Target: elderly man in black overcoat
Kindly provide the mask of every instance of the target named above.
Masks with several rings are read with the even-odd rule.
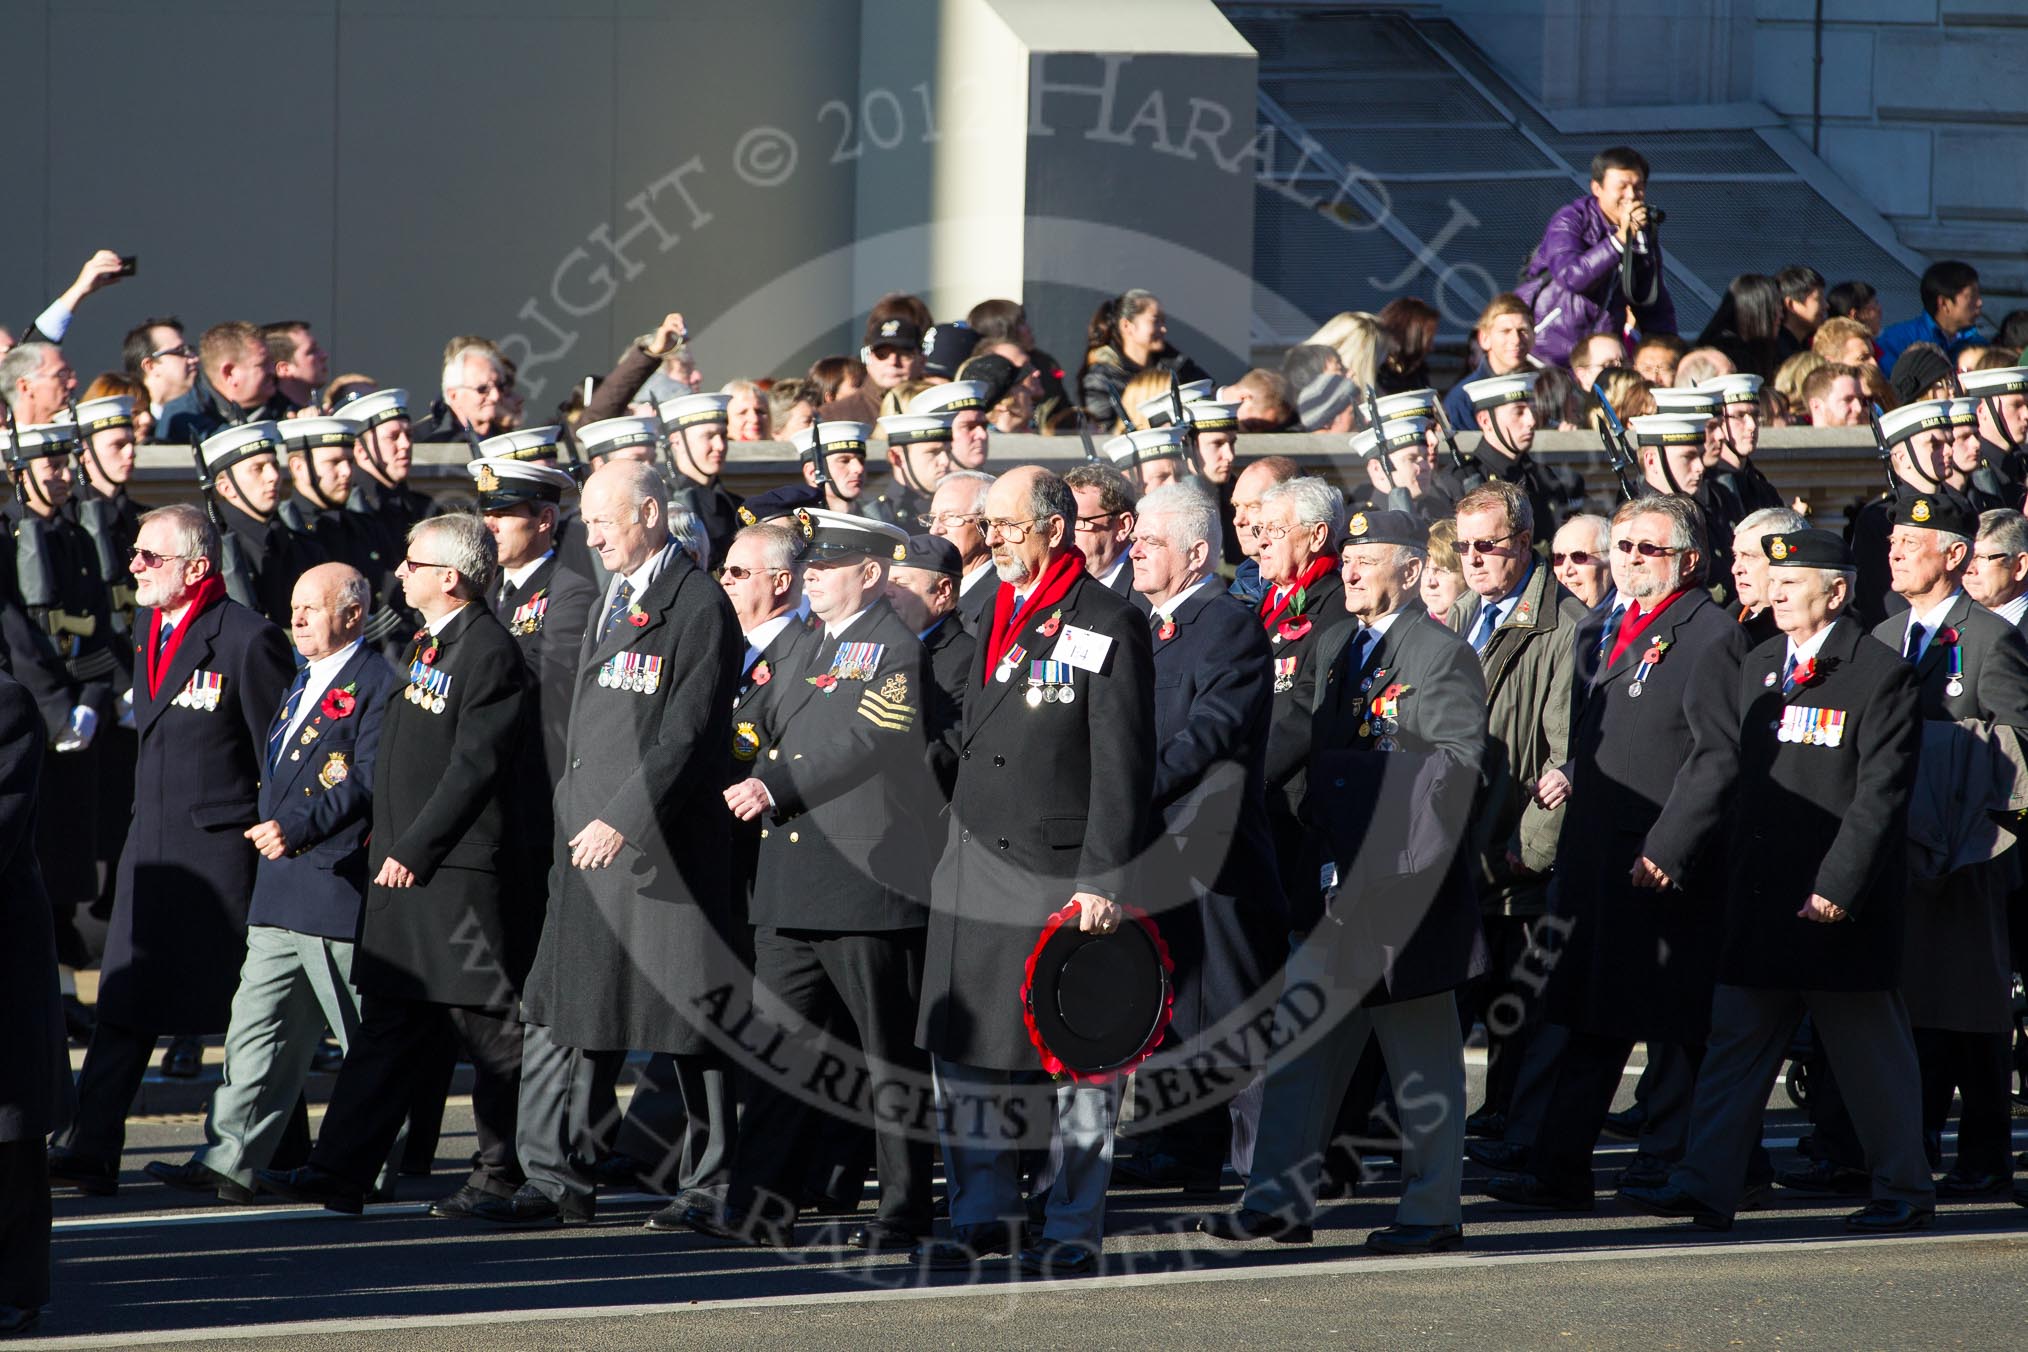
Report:
[[[1734,691],[1745,632],[1700,586],[1707,566],[1703,518],[1691,498],[1671,494],[1637,500],[1620,508],[1612,525],[1614,584],[1629,606],[1606,640],[1599,669],[1577,694],[1569,764],[1546,771],[1531,791],[1550,807],[1568,803],[1558,861],[1560,913],[1570,925],[1547,989],[1548,1018],[1566,1032],[1525,1174],[1497,1176],[1485,1186],[1490,1195],[1523,1206],[1591,1210],[1592,1153],[1635,1041],[1646,1041],[1651,1061],[1672,1069],[1649,1096],[1650,1116],[1642,1137],[1649,1177],[1623,1176],[1626,1182],[1660,1182],[1681,1151],[1696,1068],[1708,1028],[1719,933],[1711,921],[1722,894],[1722,848],[1736,769]],[[1662,1057],[1664,1043],[1681,1054]]]
[[[1618,1196],[1652,1214],[1689,1217],[1707,1228],[1730,1229],[1774,1079],[1801,1018],[1808,1013],[1840,1083],[1873,1176],[1873,1202],[1847,1218],[1847,1228],[1870,1233],[1921,1228],[1933,1217],[1934,1191],[1922,1146],[1917,1063],[1907,1012],[1899,991],[1908,878],[1908,809],[1921,743],[1920,704],[1911,668],[1846,614],[1852,591],[1852,554],[1831,531],[1807,530],[1769,536],[1770,600],[1783,635],[1752,650],[1743,661],[1737,688],[1741,727],[1727,901],[1707,1051],[1699,1069],[1686,1154],[1666,1184],[1623,1186]]]
[[[462,1215],[484,1195],[510,1196],[522,1180],[513,1147],[521,1047],[514,1007],[533,941],[533,918],[514,872],[511,771],[529,727],[529,681],[512,639],[484,602],[497,568],[495,543],[476,514],[454,512],[413,526],[401,570],[406,599],[426,623],[410,644],[405,687],[384,716],[375,774],[364,921],[353,964],[353,981],[361,995],[361,1018],[308,1164],[291,1171],[262,1170],[255,1175],[262,1190],[356,1214],[390,1152],[429,1062],[428,1053],[447,1014],[476,1066],[473,1103],[479,1157],[464,1186],[432,1207],[437,1214]]]
[[[1025,969],[1049,918],[1074,904],[1080,929],[1111,931],[1124,920],[1119,903],[1135,901],[1140,856],[1148,843],[1155,751],[1150,628],[1129,602],[1086,574],[1070,533],[1078,510],[1069,487],[1048,471],[1025,466],[1000,477],[986,496],[985,524],[999,583],[984,623],[962,722],[954,732],[959,760],[944,851],[933,878],[917,1042],[933,1055],[942,1105],[952,1235],[919,1246],[919,1263],[956,1267],[1020,1247],[1024,1207],[1018,1179],[1020,1147],[1048,1148],[1053,1121],[1061,1159],[1045,1204],[1042,1236],[1020,1254],[1025,1269],[1071,1276],[1096,1269],[1119,1100],[1119,1081],[1041,1083],[1041,1059],[1022,1016]]]
[[[580,1166],[600,1067],[634,1049],[672,1054],[688,1119],[681,1188],[722,1185],[733,1143],[728,1063],[708,1022],[710,1006],[725,1007],[743,972],[729,928],[733,910],[732,852],[721,800],[733,738],[732,711],[744,644],[727,594],[668,535],[667,491],[652,465],[609,459],[586,482],[580,503],[588,542],[611,575],[579,651],[563,773],[556,795],[556,841],[541,939],[525,991],[521,1158],[529,1180],[513,1197],[490,1202],[475,1214],[506,1224],[575,1224],[592,1216],[595,1188]],[[680,1225],[682,1196],[662,1225]]]
[[[32,697],[10,675],[0,674],[0,1025],[7,1033],[0,1041],[0,1337],[32,1332],[50,1295],[51,1210],[44,1138],[68,1106],[71,1088],[57,985],[53,917],[39,875],[32,839],[36,778],[46,736]]]
[[[229,600],[217,570],[220,542],[201,510],[177,504],[144,515],[131,567],[137,580],[133,707],[139,742],[134,815],[122,856],[98,999],[99,1022],[80,1077],[78,1114],[51,1156],[51,1176],[102,1196],[115,1192],[126,1118],[158,1035],[211,1033],[226,1027],[245,946],[246,923],[259,855],[243,833],[258,822],[258,791],[270,721],[292,676],[287,639],[256,613]]]
[[[1471,646],[1432,619],[1417,597],[1427,532],[1404,512],[1355,513],[1341,558],[1344,605],[1362,624],[1331,657],[1320,682],[1303,817],[1316,830],[1308,867],[1320,887],[1324,917],[1288,959],[1284,992],[1315,991],[1324,1005],[1305,1042],[1270,1070],[1247,1190],[1239,1210],[1205,1217],[1200,1228],[1221,1238],[1308,1242],[1327,1133],[1368,1041],[1377,1039],[1402,1110],[1403,1189],[1394,1224],[1368,1234],[1369,1250],[1420,1254],[1459,1245],[1465,1073],[1454,991],[1485,968],[1485,944],[1463,839],[1486,745],[1485,679]]]

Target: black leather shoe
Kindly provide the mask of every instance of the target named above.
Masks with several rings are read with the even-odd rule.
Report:
[[[1595,1198],[1591,1192],[1567,1192],[1548,1186],[1531,1174],[1497,1174],[1484,1184],[1482,1190],[1487,1195],[1508,1204],[1535,1210],[1589,1212],[1595,1209]]]
[[[118,1170],[113,1164],[93,1160],[67,1150],[58,1149],[49,1151],[47,1171],[52,1183],[73,1187],[82,1193],[92,1196],[112,1196],[118,1193]]]
[[[586,1224],[593,1218],[592,1207],[576,1198],[567,1198],[561,1203],[553,1200],[531,1184],[525,1183],[508,1197],[488,1194],[471,1204],[469,1216],[503,1225],[534,1228]]]
[[[148,1176],[168,1186],[184,1191],[215,1196],[218,1200],[239,1205],[253,1204],[256,1199],[255,1191],[214,1170],[196,1159],[177,1165],[156,1161],[146,1165],[144,1171]]]
[[[1476,1141],[1468,1140],[1464,1148],[1467,1158],[1495,1170],[1503,1172],[1513,1172],[1525,1169],[1528,1162],[1528,1147],[1503,1141]]]
[[[911,1252],[924,1237],[904,1227],[875,1219],[856,1227],[847,1235],[845,1242],[848,1247],[868,1252]]]
[[[1671,1162],[1645,1152],[1638,1152],[1635,1156],[1615,1177],[1615,1187],[1637,1186],[1658,1187],[1667,1183],[1672,1167]]]
[[[1784,1189],[1817,1195],[1864,1196],[1871,1190],[1871,1177],[1863,1171],[1840,1166],[1828,1161],[1813,1161],[1807,1166],[1781,1171],[1776,1176],[1776,1183]]]
[[[1372,1252],[1401,1255],[1434,1253],[1457,1249],[1462,1246],[1462,1228],[1454,1225],[1421,1225],[1395,1224],[1370,1233],[1365,1240],[1365,1247]]]
[[[180,1035],[172,1038],[163,1056],[160,1071],[163,1076],[191,1080],[201,1073],[203,1049],[201,1041],[196,1037]]]
[[[0,1304],[0,1337],[13,1337],[24,1336],[35,1331],[39,1325],[41,1310]]]
[[[611,1189],[628,1190],[641,1187],[642,1162],[629,1155],[616,1152],[605,1156],[592,1163],[580,1165],[576,1172],[596,1186]]]
[[[1623,1111],[1607,1114],[1602,1125],[1603,1133],[1618,1139],[1637,1139],[1647,1124],[1648,1114],[1644,1105],[1636,1104]]]
[[[1198,1218],[1197,1230],[1217,1238],[1238,1242],[1267,1238],[1280,1243],[1311,1243],[1314,1237],[1311,1224],[1291,1221],[1279,1216],[1242,1207],[1231,1212],[1209,1214]]]
[[[1044,1238],[1021,1251],[1018,1262],[1024,1276],[1049,1279],[1090,1276],[1098,1270],[1098,1252],[1087,1246],[1069,1241]]]
[[[932,1270],[971,1269],[989,1256],[1014,1254],[1020,1250],[1021,1235],[1018,1229],[1000,1222],[955,1228],[949,1236],[925,1238],[911,1250],[911,1261],[918,1266]]]
[[[1736,1211],[1749,1211],[1767,1209],[1773,1206],[1775,1201],[1775,1191],[1772,1183],[1767,1181],[1757,1182],[1749,1182],[1744,1185]]]
[[[342,1068],[345,1052],[333,1038],[324,1037],[311,1058],[310,1067],[311,1072],[326,1074],[335,1074]]]
[[[305,1165],[293,1170],[261,1170],[256,1173],[256,1189],[294,1201],[321,1205],[330,1210],[355,1215],[363,1213],[365,1190],[316,1165]]]
[[[92,1009],[82,1004],[75,995],[66,995],[61,999],[66,1032],[69,1040],[78,1045],[87,1045],[96,1027],[96,1016]]]
[[[1719,1213],[1694,1196],[1671,1184],[1659,1187],[1621,1187],[1616,1194],[1621,1200],[1648,1214],[1670,1218],[1689,1218],[1700,1227],[1716,1231],[1730,1231],[1733,1218]]]
[[[1980,1198],[1999,1195],[2009,1189],[2010,1179],[2002,1174],[1965,1174],[1954,1170],[1935,1181],[1935,1192],[1940,1197],[1965,1198]]]
[[[2012,1200],[2018,1206],[2028,1208],[2028,1181],[2014,1183],[2012,1191]]]
[[[434,1200],[428,1206],[426,1214],[432,1217],[444,1219],[478,1219],[476,1209],[489,1200],[507,1200],[467,1182],[451,1195]]]
[[[784,1248],[794,1246],[793,1231],[791,1227],[765,1222],[749,1214],[720,1209],[692,1206],[680,1213],[680,1224],[689,1230],[742,1247]],[[650,1228],[661,1229],[666,1228],[652,1223],[661,1213],[651,1219]]]
[[[1467,1137],[1472,1138],[1497,1140],[1504,1137],[1508,1128],[1508,1115],[1504,1112],[1485,1107],[1467,1116],[1465,1127]]]
[[[1848,1231],[1874,1234],[1903,1232],[1926,1228],[1933,1222],[1934,1208],[1919,1208],[1907,1203],[1894,1200],[1876,1199],[1846,1218],[1845,1227]]]

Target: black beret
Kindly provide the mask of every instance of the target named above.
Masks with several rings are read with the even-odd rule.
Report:
[[[1390,510],[1354,512],[1347,527],[1346,545],[1384,544],[1407,546],[1419,549],[1427,549],[1428,532],[1408,513]]]
[[[820,506],[824,499],[822,490],[809,484],[795,483],[768,490],[747,499],[737,513],[742,525],[752,525],[789,515],[798,509],[805,509]]]
[[[1849,550],[1839,534],[1825,529],[1806,529],[1760,537],[1763,551],[1772,566],[1851,570],[1853,564]]]
[[[1898,488],[1893,509],[1894,524],[1959,534],[1968,539],[1976,538],[1978,531],[1978,512],[1964,497],[1952,490],[1919,491],[1905,484]]]
[[[962,560],[958,550],[948,539],[928,534],[915,534],[910,537],[905,557],[896,561],[897,566],[913,568],[957,578],[963,575]]]

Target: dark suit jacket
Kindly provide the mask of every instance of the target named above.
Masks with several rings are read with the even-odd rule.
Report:
[[[548,1026],[564,1045],[599,1050],[701,1051],[710,1043],[692,1022],[697,1002],[739,980],[728,930],[733,911],[733,852],[727,848],[730,816],[723,803],[733,731],[733,703],[745,644],[723,588],[674,548],[658,576],[636,601],[641,623],[623,620],[601,638],[602,597],[580,649],[563,776],[557,791],[557,840],[542,940],[523,1002],[528,1019]],[[566,842],[594,819],[615,828],[627,841],[614,865],[597,871],[570,865]],[[599,674],[647,657],[662,663],[654,691],[600,683]]]
[[[967,630],[977,640],[983,641],[991,624],[991,609],[1000,584],[989,567],[985,576],[974,584],[969,591],[960,591],[956,606],[957,613],[964,622]]]
[[[251,604],[273,623],[285,629],[290,624],[292,594],[295,581],[308,569],[332,557],[316,537],[288,528],[279,517],[264,523],[222,499],[215,504],[231,538],[229,552],[220,572],[241,604]],[[244,573],[236,576],[238,563],[244,563]]]
[[[133,689],[138,745],[133,816],[122,854],[100,985],[99,1016],[124,1027],[161,1033],[212,1033],[225,1028],[244,950],[244,935],[258,855],[242,833],[259,820],[258,799],[267,732],[294,671],[288,643],[281,631],[238,603],[223,599],[184,619],[186,631],[156,692],[152,695],[139,652]],[[217,709],[177,704],[177,697],[202,673],[220,679]],[[145,645],[152,622],[151,610],[137,612],[137,642]]]
[[[1153,657],[1157,756],[1153,801],[1163,829],[1150,853],[1144,896],[1177,965],[1172,1029],[1177,1040],[1194,1037],[1257,994],[1279,968],[1287,952],[1288,912],[1277,870],[1264,793],[1264,768],[1274,680],[1269,641],[1252,608],[1227,593],[1216,576],[1174,608],[1174,628],[1156,630]]]
[[[1355,664],[1357,634],[1337,639],[1318,693],[1303,819],[1320,833],[1321,861],[1335,862],[1339,887],[1330,917],[1344,930],[1338,937],[1341,964],[1355,985],[1370,983],[1369,1004],[1418,997],[1452,989],[1484,970],[1486,955],[1464,837],[1486,747],[1485,685],[1478,657],[1468,644],[1430,617],[1419,601],[1409,601],[1397,615],[1373,652]],[[1399,684],[1394,731],[1373,726],[1371,705]]]
[[[415,886],[397,889],[368,883],[364,929],[354,960],[354,983],[362,993],[497,1010],[510,1009],[529,956],[535,922],[513,881],[514,854],[509,849],[511,771],[520,741],[528,735],[528,680],[512,640],[483,603],[475,601],[457,611],[436,637],[412,642],[414,652],[438,648],[432,668],[451,680],[441,714],[406,696],[411,670],[396,673],[403,683],[384,718],[372,806],[368,877],[390,856],[415,873]]]
[[[1280,663],[1289,674],[1273,682],[1271,724],[1264,765],[1266,801],[1284,888],[1290,899],[1294,927],[1305,930],[1318,919],[1314,870],[1306,881],[1300,876],[1305,831],[1297,816],[1305,792],[1313,713],[1320,681],[1328,659],[1356,625],[1344,607],[1342,579],[1336,570],[1324,575],[1309,590],[1302,616],[1284,617],[1267,633],[1273,663]],[[1260,624],[1258,601],[1250,603]]]
[[[1919,695],[1909,664],[1847,617],[1834,622],[1815,659],[1816,679],[1784,696],[1779,682],[1788,642],[1780,636],[1752,650],[1742,662],[1739,687],[1740,755],[1725,931],[1717,979],[1728,984],[1788,990],[1892,990],[1899,983],[1907,881],[1907,811],[1922,737]],[[1785,708],[1839,712],[1845,717],[1839,746],[1779,741]],[[1847,918],[1827,925],[1797,915],[1813,893],[1846,910]]]
[[[936,624],[922,641],[930,659],[932,687],[925,695],[929,761],[941,798],[938,808],[947,801],[955,781],[957,766],[955,747],[948,735],[962,720],[971,669],[976,657],[977,640],[966,630],[961,616],[955,611]]]
[[[1555,1021],[1599,1035],[1702,1044],[1707,1033],[1719,934],[1712,918],[1722,911],[1725,874],[1722,852],[1736,775],[1738,667],[1748,645],[1741,627],[1702,591],[1691,589],[1671,604],[1611,663],[1578,691],[1567,772],[1574,786],[1566,811],[1557,865],[1559,912],[1573,923],[1547,994]],[[1678,885],[1665,892],[1637,889],[1629,882],[1633,865],[1645,855]]]
[[[267,768],[260,790],[258,815],[279,824],[289,851],[282,860],[259,860],[248,921],[350,943],[358,938],[366,882],[366,843],[382,719],[399,689],[393,672],[377,651],[363,643],[338,671],[328,691],[282,750],[280,762]],[[341,717],[325,712],[331,691],[351,694],[351,712]]]
[[[1148,840],[1155,754],[1150,633],[1146,621],[1129,604],[1087,575],[1080,575],[1057,608],[1032,607],[1020,618],[1014,641],[1026,649],[1029,661],[1045,660],[1073,626],[1111,639],[1099,671],[1073,670],[1069,680],[1077,699],[1027,704],[1025,667],[1005,683],[993,678],[983,641],[975,658],[963,721],[955,732],[959,766],[943,853],[934,876],[917,1043],[927,1050],[968,1065],[1030,1070],[1039,1063],[1022,1018],[1021,993],[1026,962],[1048,917],[1081,891],[1134,902],[1140,854]]]
[[[0,1146],[41,1140],[67,1112],[72,1089],[57,982],[57,961],[51,906],[41,882],[33,842],[33,822],[45,733],[30,697],[15,680],[0,675],[0,1027],[7,1031],[0,1039]]]
[[[831,932],[863,932],[915,928],[925,923],[930,859],[929,825],[919,812],[927,800],[924,707],[932,686],[924,647],[884,600],[876,600],[834,640],[815,630],[767,706],[760,731],[765,749],[752,768],[775,803],[762,830],[750,916],[754,925]],[[874,669],[866,676],[833,677],[832,666],[841,646],[867,643],[881,645]]]

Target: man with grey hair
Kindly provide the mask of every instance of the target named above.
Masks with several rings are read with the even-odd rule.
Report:
[[[290,682],[292,665],[285,636],[254,612],[229,600],[217,572],[220,540],[198,507],[179,503],[143,515],[129,567],[136,581],[135,666],[132,695],[138,742],[133,815],[122,850],[100,981],[97,1023],[80,1077],[78,1115],[57,1141],[50,1165],[51,1176],[92,1194],[116,1192],[126,1117],[159,1035],[208,1034],[228,1025],[259,855],[242,833],[254,825],[272,720]]]
[[[1769,563],[1762,544],[1770,536],[1783,535],[1808,528],[1807,518],[1787,508],[1767,508],[1747,514],[1733,531],[1731,573],[1737,609],[1736,620],[1746,631],[1750,647],[1767,641],[1777,633],[1768,597]]]
[[[522,1043],[515,1009],[534,934],[506,843],[514,817],[512,772],[529,726],[529,677],[512,638],[485,603],[497,565],[496,542],[478,515],[462,511],[425,520],[412,527],[400,571],[406,601],[426,622],[409,647],[402,698],[385,716],[373,786],[366,908],[351,975],[362,997],[360,1019],[309,1163],[292,1171],[261,1170],[256,1177],[263,1191],[358,1214],[427,1072],[438,1030],[447,1014],[477,1070],[473,1099],[479,1159],[463,1187],[434,1206],[438,1214],[463,1215],[482,1195],[510,1196],[522,1178],[513,1147]]]
[[[1557,530],[1551,544],[1551,566],[1556,579],[1589,610],[1597,608],[1614,591],[1609,556],[1611,523],[1606,517],[1590,513],[1580,513],[1567,518]]]
[[[1465,1080],[1462,1038],[1453,991],[1485,966],[1483,939],[1463,848],[1486,742],[1485,682],[1470,647],[1443,626],[1428,622],[1418,591],[1427,546],[1425,529],[1403,512],[1355,513],[1341,563],[1344,605],[1362,627],[1336,630],[1317,698],[1311,777],[1302,810],[1315,831],[1306,842],[1304,874],[1326,922],[1304,931],[1287,963],[1285,984],[1319,989],[1331,1026],[1269,1072],[1260,1111],[1260,1133],[1240,1210],[1204,1217],[1199,1228],[1222,1239],[1309,1242],[1325,1149],[1339,1105],[1369,1043],[1376,1042],[1404,1107],[1401,1197],[1393,1224],[1367,1235],[1367,1249],[1396,1255],[1455,1249],[1462,1241],[1460,1198]]]
[[[263,820],[243,833],[259,852],[245,953],[225,1040],[225,1076],[208,1105],[206,1143],[184,1164],[149,1163],[146,1173],[169,1186],[251,1204],[255,1172],[271,1163],[327,1025],[346,1046],[359,1026],[359,998],[351,981],[354,947],[362,917],[370,807],[382,721],[396,684],[391,666],[361,641],[371,594],[364,576],[343,563],[325,563],[307,570],[294,586],[291,628],[304,663],[275,715],[267,741],[259,805]]]
[[[500,426],[503,410],[510,395],[509,380],[497,348],[483,342],[466,342],[447,355],[441,376],[441,399],[432,408],[428,420],[415,425],[412,435],[417,444],[483,439],[505,429]]]
[[[1288,920],[1266,810],[1264,771],[1276,673],[1270,642],[1246,603],[1230,595],[1215,576],[1222,532],[1215,499],[1192,483],[1159,487],[1142,499],[1130,549],[1135,591],[1149,609],[1154,635],[1156,766],[1153,807],[1173,848],[1155,852],[1142,883],[1141,897],[1176,956],[1172,1032],[1184,1043],[1209,1033],[1223,1016],[1246,1005],[1273,979],[1287,946]],[[1119,1163],[1120,1173],[1150,1184],[1182,1186],[1188,1194],[1216,1195],[1230,1142],[1228,1103],[1252,1076],[1238,1070],[1183,1105],[1163,1103],[1154,1131],[1140,1131],[1136,1155]]]
[[[1285,894],[1290,898],[1293,927],[1305,931],[1318,917],[1304,908],[1315,896],[1315,888],[1301,886],[1299,861],[1307,833],[1296,813],[1305,791],[1314,696],[1321,669],[1319,656],[1331,631],[1346,624],[1336,545],[1343,532],[1341,495],[1320,478],[1290,477],[1261,488],[1258,507],[1249,509],[1247,529],[1254,539],[1260,579],[1266,588],[1255,613],[1270,645],[1277,677],[1271,688],[1272,712],[1264,770],[1267,807]],[[1255,465],[1241,475],[1240,491],[1245,490]]]
[[[674,1230],[688,1206],[722,1200],[734,1142],[729,1063],[695,1017],[739,983],[733,865],[722,801],[734,739],[733,707],[745,644],[728,594],[669,535],[666,487],[652,464],[611,460],[598,466],[580,498],[586,539],[611,576],[580,654],[566,743],[565,769],[556,793],[557,839],[548,906],[521,1008],[526,1025],[518,1149],[528,1182],[510,1197],[486,1198],[472,1214],[508,1225],[578,1224],[594,1214],[594,1185],[576,1163],[594,1158],[594,1090],[631,1048],[666,1054],[688,1117],[673,1178],[677,1198],[649,1224]]]
[[[1685,1156],[1662,1185],[1623,1185],[1617,1195],[1643,1211],[1728,1231],[1738,1209],[1771,1088],[1800,1020],[1808,1014],[1836,1071],[1864,1149],[1875,1200],[1846,1219],[1847,1229],[1871,1234],[1920,1228],[1932,1219],[1935,1194],[1923,1150],[1916,1053],[1898,983],[1902,963],[1908,856],[1907,814],[1922,740],[1920,701],[1912,668],[1847,616],[1853,585],[1852,554],[1835,532],[1814,529],[1768,536],[1769,601],[1782,634],[1747,653],[1735,685],[1738,765],[1732,789],[1735,823],[1707,1049],[1698,1073]]]
[[[76,375],[59,346],[51,342],[33,340],[13,346],[0,361],[0,394],[9,406],[17,429],[52,422],[78,384]]]
[[[958,613],[971,633],[978,637],[991,619],[984,614],[994,595],[992,558],[982,526],[985,498],[996,480],[994,475],[975,470],[954,470],[938,483],[927,519],[920,522],[930,534],[949,540],[960,556]]]
[[[1973,599],[2019,629],[2028,621],[2028,516],[2011,509],[1992,509],[1981,514],[1971,562],[1964,577],[1964,587]]]

